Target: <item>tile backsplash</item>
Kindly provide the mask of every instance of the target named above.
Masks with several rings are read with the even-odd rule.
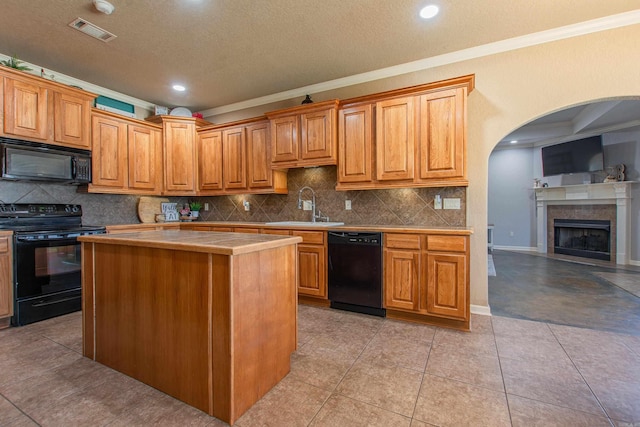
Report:
[[[195,198],[204,203],[209,203],[210,210],[200,212],[201,221],[239,221],[262,222],[291,220],[296,221],[307,221],[311,219],[311,212],[297,209],[299,189],[307,185],[316,192],[316,207],[331,220],[354,225],[415,225],[438,226],[466,226],[466,187],[413,188],[381,190],[335,191],[336,180],[336,166],[323,167],[288,170],[288,195],[249,195],[202,197]],[[87,225],[102,225],[138,223],[137,210],[138,196],[78,193],[75,186],[4,181],[0,180],[0,203],[66,203],[83,205],[83,223]],[[439,194],[443,198],[460,198],[460,210],[433,210],[434,197]],[[171,201],[183,204],[192,198],[171,197]],[[310,200],[312,192],[304,191],[301,199]],[[351,200],[352,210],[345,210],[345,200]],[[243,201],[249,202],[250,210],[244,211]]]

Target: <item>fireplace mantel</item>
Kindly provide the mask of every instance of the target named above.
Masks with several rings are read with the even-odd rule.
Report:
[[[631,227],[631,186],[638,183],[633,181],[575,185],[567,186],[534,188],[536,198],[537,214],[537,249],[539,253],[547,253],[547,205],[579,205],[616,204],[616,263],[625,265],[629,263],[630,242],[628,235]]]

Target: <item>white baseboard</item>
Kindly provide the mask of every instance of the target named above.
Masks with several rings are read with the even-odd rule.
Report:
[[[530,247],[514,246],[510,246],[494,245],[493,249],[504,250],[518,251],[529,252],[537,252],[537,247]]]
[[[491,316],[491,313],[490,308],[487,304],[487,306],[473,305],[474,304],[470,305],[470,310],[472,314],[484,315]]]
[[[629,265],[638,266],[640,266],[640,260],[629,260]]]

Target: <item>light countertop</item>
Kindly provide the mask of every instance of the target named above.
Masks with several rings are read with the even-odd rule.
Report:
[[[285,246],[302,242],[302,238],[298,237],[260,234],[217,232],[202,233],[197,231],[179,230],[166,230],[150,231],[114,234],[105,234],[82,236],[78,238],[79,241],[106,244],[147,247],[209,253],[227,255],[236,255],[260,251]]]

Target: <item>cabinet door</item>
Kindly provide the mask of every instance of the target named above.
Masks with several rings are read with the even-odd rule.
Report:
[[[48,90],[37,85],[5,77],[4,80],[4,133],[43,140],[48,140]]]
[[[373,177],[372,172],[372,129],[373,125],[372,108],[371,104],[342,109],[339,113],[339,129],[338,148],[339,152],[338,161],[338,181],[343,183],[352,182],[371,182]]]
[[[323,159],[328,159],[335,158],[335,149],[336,139],[334,135],[335,124],[335,109],[331,109],[300,114],[301,137],[300,146],[300,160]]]
[[[91,121],[90,117],[90,102],[85,98],[78,97],[70,94],[59,92],[54,92],[54,141],[66,145],[83,149],[91,149],[90,126]]]
[[[182,195],[187,194],[193,194],[195,189],[195,170],[196,166],[195,155],[195,124],[188,122],[182,122],[177,121],[168,121],[164,124],[165,180],[165,193],[170,194],[174,192]]]
[[[161,132],[158,130],[141,126],[129,125],[128,128],[129,189],[145,190],[150,193],[156,192],[160,193],[160,180]]]
[[[467,258],[465,254],[428,253],[426,255],[426,296],[426,310],[429,314],[442,317],[465,320],[468,316],[467,285]]]
[[[466,109],[465,105],[466,97],[463,88],[446,90],[420,96],[420,118],[419,157],[419,179],[458,178],[463,178],[465,174],[465,147]]]
[[[296,114],[291,116],[281,117],[270,120],[271,132],[271,159],[272,163],[292,161],[298,160],[298,124],[299,120]]]
[[[247,187],[246,172],[246,144],[245,131],[244,127],[230,128],[223,131],[223,180],[225,189],[243,189]]]
[[[312,245],[298,244],[298,251],[299,275],[298,294],[303,295],[325,298],[327,297],[326,264],[326,250],[324,246],[318,245]]]
[[[248,185],[249,188],[265,188],[272,187],[273,183],[273,172],[270,166],[270,146],[269,123],[266,121],[258,124],[252,125],[246,127],[247,144],[248,151],[247,155]]]
[[[207,190],[223,190],[223,171],[222,148],[222,131],[216,130],[201,133],[198,138],[198,188],[200,191]]]
[[[415,139],[414,96],[376,102],[376,176],[379,181],[398,180],[410,180],[414,179]]]
[[[111,118],[94,115],[92,118],[92,137],[93,141],[92,160],[92,184],[96,186],[119,188],[124,188],[128,187],[128,161],[127,138],[127,124]]]
[[[11,254],[12,250],[12,237],[0,237],[0,318],[7,317],[13,315],[13,289],[12,266],[12,258]]]
[[[419,251],[391,250],[385,249],[384,254],[384,286],[385,308],[409,310],[414,311],[418,310],[418,300],[419,284],[418,280],[419,264]]]

